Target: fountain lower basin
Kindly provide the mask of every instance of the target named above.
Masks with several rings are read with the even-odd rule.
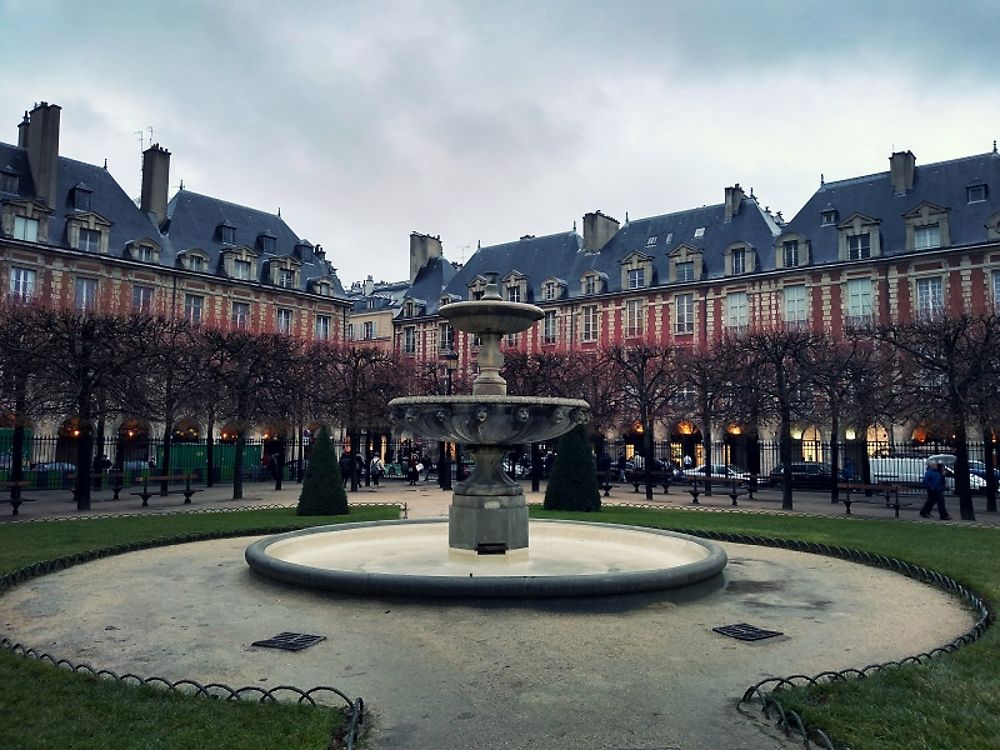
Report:
[[[713,542],[673,532],[610,524],[561,521],[531,521],[531,547],[501,555],[482,555],[448,547],[448,522],[435,519],[416,521],[369,522],[313,528],[268,537],[249,546],[244,554],[251,569],[271,579],[306,587],[363,595],[394,595],[427,597],[532,598],[608,595],[664,590],[688,585],[716,576],[728,562],[724,550]]]

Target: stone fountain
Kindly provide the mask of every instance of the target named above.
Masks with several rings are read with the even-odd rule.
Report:
[[[456,329],[479,336],[479,375],[474,381],[471,396],[417,397],[395,399],[390,405],[393,422],[419,436],[437,441],[459,441],[475,459],[475,466],[469,478],[456,484],[449,513],[449,547],[456,549],[497,554],[529,547],[528,515],[522,488],[505,473],[501,462],[514,446],[554,439],[589,419],[590,405],[579,399],[507,396],[507,384],[500,374],[504,360],[499,344],[503,336],[524,331],[543,317],[543,310],[533,305],[503,301],[492,278],[481,300],[446,304],[439,311]]]
[[[522,488],[503,471],[502,459],[512,446],[553,439],[589,420],[590,405],[581,400],[507,395],[500,341],[503,336],[527,330],[544,316],[540,307],[502,301],[493,276],[481,300],[446,304],[439,311],[455,328],[479,337],[479,372],[470,395],[399,398],[390,403],[391,416],[400,428],[436,441],[457,441],[476,458],[470,477],[455,485],[447,523],[436,519],[353,523],[306,529],[267,537],[248,546],[244,555],[252,570],[269,578],[293,585],[367,595],[534,598],[620,594],[667,589],[688,585],[716,576],[728,563],[724,550],[713,542],[673,532],[608,524],[529,520]]]

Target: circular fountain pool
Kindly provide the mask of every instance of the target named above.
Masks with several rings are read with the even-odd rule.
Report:
[[[267,537],[247,547],[245,555],[249,567],[264,576],[296,585],[351,593],[435,597],[536,598],[620,594],[668,589],[689,585],[718,574],[728,562],[723,548],[713,542],[673,532],[608,524],[559,521],[530,521],[531,547],[492,556],[448,547],[448,522],[434,519],[424,521],[370,522],[313,528]]]

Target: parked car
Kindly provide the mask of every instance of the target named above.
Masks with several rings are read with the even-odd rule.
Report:
[[[47,462],[45,463],[38,463],[31,466],[31,470],[42,472],[74,472],[78,469],[75,464],[66,462]]]
[[[948,490],[954,493],[955,479],[954,467],[957,460],[955,455],[949,454],[938,454],[927,457],[927,463],[942,463],[945,469],[944,473]],[[969,481],[971,492],[985,492],[986,488],[985,471],[985,465],[981,462],[977,462],[969,461]],[[982,473],[980,474],[973,470],[973,463],[978,463],[982,469]]]
[[[832,467],[828,464],[817,462],[792,462],[791,467],[792,488],[804,489],[827,490],[832,488],[833,480]],[[783,485],[784,477],[784,465],[778,465],[769,473],[768,484],[773,487],[779,487]]]
[[[969,461],[969,470],[972,475],[977,476],[985,480],[987,476],[987,468],[985,463],[981,461]],[[1000,481],[1000,469],[994,468],[993,472],[998,481]]]
[[[748,472],[734,465],[714,464],[711,468],[711,476],[733,479],[747,480],[751,477]],[[706,465],[701,465],[697,467],[683,471],[683,474],[688,477],[704,477],[706,473]]]

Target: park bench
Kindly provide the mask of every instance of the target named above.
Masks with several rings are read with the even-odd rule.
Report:
[[[669,494],[669,488],[674,481],[671,471],[665,471],[661,469],[654,469],[651,473],[651,481],[652,485],[663,487],[664,494]],[[630,469],[625,471],[626,483],[633,485],[635,494],[640,491],[640,487],[645,485],[646,479],[645,469]]]
[[[10,489],[10,501],[12,508],[12,515],[19,515],[19,508],[22,502],[34,499],[24,497],[20,494],[22,489],[27,487],[31,484],[30,480],[21,480],[15,481],[12,480],[0,482],[0,489]]]
[[[753,499],[750,481],[742,479],[723,476],[711,476],[709,477],[687,477],[686,480],[691,488],[687,491],[692,495],[692,504],[700,505],[699,496],[704,494],[707,483],[720,486],[724,489],[728,488],[728,492],[722,493],[731,498],[732,507],[738,506],[738,498],[745,495]]]
[[[149,499],[155,494],[162,496],[173,494],[183,494],[184,498],[184,504],[190,504],[192,501],[192,495],[201,491],[201,489],[191,488],[191,474],[181,474],[179,475],[163,475],[153,476],[145,475],[143,478],[142,490],[137,492],[132,492],[129,494],[142,497],[142,507],[147,507]],[[179,491],[172,491],[168,490],[164,491],[163,487],[167,485],[171,482],[179,482],[181,481],[185,482],[185,487]],[[161,489],[157,492],[149,492],[149,482],[157,482],[161,483]]]
[[[870,484],[846,481],[838,483],[838,490],[847,492],[846,498],[839,498],[845,506],[847,516],[851,514],[851,504],[856,503],[880,503],[883,499],[886,508],[893,508],[894,516],[898,519],[900,507],[910,506],[910,503],[900,503],[899,497],[900,491],[900,485],[890,483]],[[881,500],[863,499],[857,499],[853,496],[857,493],[865,493],[866,498],[873,494],[881,495]]]

